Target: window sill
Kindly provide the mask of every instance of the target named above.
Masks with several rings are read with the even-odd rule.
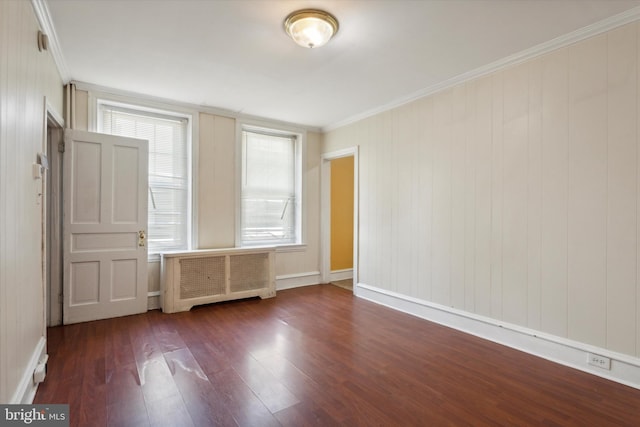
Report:
[[[306,251],[308,245],[304,244],[289,244],[291,245],[286,245],[276,246],[276,253],[298,252]]]
[[[235,247],[238,249],[250,249],[271,248],[275,248],[276,253],[281,253],[302,252],[307,250],[307,244],[288,244],[286,245],[265,245],[247,246]],[[148,254],[148,263],[159,263],[161,260],[161,254],[158,253],[154,254]],[[200,249],[193,249],[196,250],[202,250]]]
[[[248,249],[275,248],[276,253],[299,252],[306,251],[307,247],[307,244],[287,244],[285,245],[254,245],[256,246],[249,245],[241,246],[238,248]]]

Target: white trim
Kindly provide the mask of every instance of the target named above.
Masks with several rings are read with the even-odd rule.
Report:
[[[58,297],[62,292],[62,268],[61,264],[62,256],[62,221],[60,209],[62,201],[61,160],[58,145],[63,139],[64,120],[54,106],[50,104],[45,95],[44,138],[44,151],[49,157],[49,169],[47,187],[43,189],[46,200],[45,206],[46,210],[43,214],[43,227],[46,231],[45,239],[50,250],[45,252],[43,260],[43,267],[48,267],[43,280],[44,292],[44,327],[43,334],[46,338],[46,326],[56,326],[62,324],[62,304]],[[52,128],[51,145],[49,146],[49,128]]]
[[[37,344],[28,364],[22,376],[21,380],[10,401],[9,404],[31,404],[35,396],[38,386],[39,385],[33,383],[33,374],[39,362],[46,355],[46,341],[45,337],[41,337]]]
[[[333,160],[341,158],[353,156],[355,152],[357,149],[357,147],[351,147],[343,149],[334,151],[327,153],[323,153],[321,156],[322,160]]]
[[[313,271],[309,272],[293,274],[276,276],[276,288],[278,291],[281,290],[289,289],[306,286],[315,285],[320,283],[320,271]]]
[[[239,120],[235,120],[235,150],[234,155],[235,161],[234,168],[235,172],[234,181],[234,200],[235,204],[234,227],[234,247],[241,247],[241,203],[242,181],[242,128],[243,130],[242,124]]]
[[[330,261],[330,238],[331,230],[330,219],[331,211],[330,194],[331,160],[352,156],[354,157],[354,220],[353,263],[352,276],[354,283],[358,283],[359,239],[359,146],[352,147],[321,154],[321,160],[320,195],[321,199],[320,214],[320,261],[321,283],[327,283],[331,280]]]
[[[330,281],[337,281],[351,279],[353,278],[353,270],[354,269],[350,268],[349,269],[335,270],[330,272]]]
[[[188,171],[190,178],[188,198],[188,206],[191,223],[189,225],[188,232],[189,248],[194,249],[199,247],[199,235],[198,230],[199,218],[198,214],[199,206],[199,158],[199,151],[200,139],[199,132],[200,128],[199,117],[199,112],[196,112],[191,116],[190,125],[187,130],[190,143],[188,147]]]
[[[322,126],[322,132],[328,132],[336,129],[401,106],[460,84],[486,75],[507,67],[512,66],[588,38],[640,19],[640,5],[621,13],[545,42],[485,65],[420,90],[409,95],[372,109],[368,110],[326,126]]]
[[[52,119],[59,128],[64,129],[65,123],[62,115],[57,110],[48,100],[45,95],[45,107],[46,115]]]
[[[97,132],[98,124],[98,105],[99,97],[95,96],[95,92],[87,91],[87,130],[90,132]],[[78,90],[76,86],[76,91]]]
[[[275,248],[276,253],[302,252],[307,250],[307,244],[298,244],[276,245],[254,245],[256,246],[249,245],[242,247],[237,246],[229,249],[237,248],[235,249],[250,249],[271,248]]]
[[[359,282],[354,288],[357,296],[375,303],[467,333],[567,366],[635,388],[640,390],[640,359],[601,348],[501,321],[396,293],[364,284]],[[611,370],[605,370],[587,364],[588,352],[611,358]]]
[[[66,63],[64,59],[60,43],[47,4],[45,0],[31,0],[36,18],[41,29],[48,37],[48,50],[50,51],[62,80],[63,84],[69,83],[70,75]]]
[[[70,114],[68,118],[69,122],[70,122],[68,127],[71,129],[77,129],[76,123],[77,111],[76,89],[75,85],[70,85],[70,90],[71,92],[69,106],[70,104]]]
[[[307,244],[302,244],[280,245],[275,245],[276,253],[302,252],[307,250]]]
[[[273,129],[283,128],[286,129],[295,129],[297,133],[308,131],[320,133],[322,129],[317,126],[310,126],[289,122],[249,115],[221,108],[213,107],[178,101],[160,97],[112,88],[74,80],[70,82],[75,85],[77,90],[81,90],[89,92],[98,92],[102,94],[117,97],[123,97],[144,102],[148,104],[169,105],[171,109],[179,108],[185,110],[193,110],[203,113],[210,114],[235,119],[258,126]]]

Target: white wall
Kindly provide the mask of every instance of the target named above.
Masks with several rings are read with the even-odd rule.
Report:
[[[62,83],[50,53],[37,51],[37,37],[38,25],[30,1],[0,1],[0,403],[15,403],[31,398],[34,392],[31,381],[33,366],[43,348],[45,342],[44,303],[44,287],[42,274],[41,235],[42,211],[38,195],[42,190],[42,181],[32,179],[32,167],[38,152],[43,151],[44,137],[45,96],[58,115],[62,114]]]
[[[640,357],[640,286],[639,281],[640,153],[638,149],[640,30],[636,22],[570,46],[327,133],[321,151],[328,152],[356,145],[360,145],[360,283],[393,293],[537,331],[632,357]]]

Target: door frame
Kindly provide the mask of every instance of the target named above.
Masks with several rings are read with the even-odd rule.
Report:
[[[44,132],[42,151],[48,158],[48,170],[43,171],[42,222],[42,254],[44,313],[44,325],[48,327],[62,324],[62,301],[59,296],[62,291],[62,212],[61,208],[62,198],[61,162],[62,158],[58,150],[58,145],[63,142],[64,120],[57,110],[49,103],[45,96],[44,103],[43,132]]]
[[[355,146],[344,149],[321,154],[321,210],[320,214],[321,222],[321,259],[320,264],[321,279],[322,283],[329,283],[331,272],[330,264],[331,252],[331,160],[347,157],[353,157],[354,161],[354,206],[353,213],[354,217],[353,244],[353,291],[357,296],[357,287],[359,276],[358,262],[359,258],[359,236],[358,236],[359,224],[359,146]]]

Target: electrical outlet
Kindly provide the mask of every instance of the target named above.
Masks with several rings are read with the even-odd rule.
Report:
[[[589,353],[588,356],[588,364],[598,367],[603,369],[610,370],[611,366],[611,360],[610,358],[595,354]]]

